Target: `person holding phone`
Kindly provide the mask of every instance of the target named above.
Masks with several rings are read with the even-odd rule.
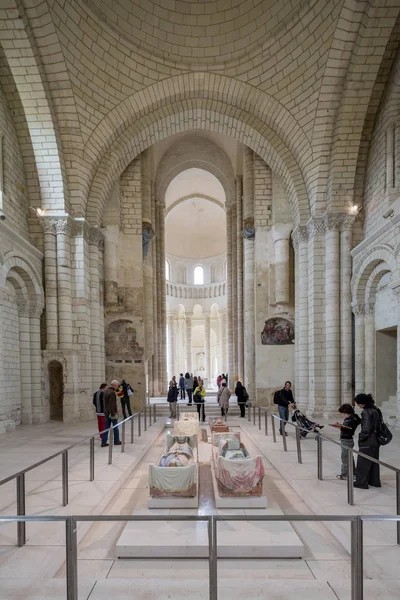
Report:
[[[352,405],[347,403],[341,406],[338,410],[344,418],[343,423],[336,422],[330,426],[340,429],[341,455],[341,474],[336,476],[339,480],[346,480],[348,475],[347,448],[354,448],[354,435],[357,428],[360,425],[361,421],[360,417],[356,414]],[[353,458],[353,473],[355,473],[355,464]]]

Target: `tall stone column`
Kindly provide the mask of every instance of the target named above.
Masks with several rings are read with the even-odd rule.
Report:
[[[160,284],[159,291],[161,311],[161,326],[159,330],[160,350],[160,377],[162,394],[165,394],[168,386],[166,362],[166,288],[165,265],[165,206],[164,202],[157,202],[158,212],[159,242],[160,266]]]
[[[104,237],[101,231],[97,228],[91,228],[89,232],[90,281],[90,327],[92,366],[92,383],[93,389],[97,389],[104,378],[104,357],[102,353],[102,345],[101,341],[104,336],[104,315],[102,311],[101,304],[100,267],[104,244]]]
[[[220,368],[221,374],[227,372],[226,366],[228,359],[227,336],[227,314],[225,311],[220,313],[220,331],[221,353],[221,361]],[[228,374],[229,377],[229,371]]]
[[[371,393],[375,398],[375,376],[376,338],[375,315],[375,307],[374,303],[365,304],[365,393]]]
[[[153,273],[152,248],[153,229],[152,218],[152,189],[150,151],[146,149],[141,155],[141,185],[142,207],[142,240],[143,262],[144,303],[144,317],[145,349],[145,359],[147,363],[152,356],[154,351],[153,344]]]
[[[205,340],[205,366],[207,377],[209,387],[211,384],[211,336],[210,317],[210,313],[204,313]]]
[[[244,150],[243,200],[243,204],[244,270],[243,304],[244,306],[244,381],[251,401],[256,401],[255,362],[255,289],[254,246],[255,231],[254,224],[254,158],[253,151],[245,145]]]
[[[238,176],[236,179],[236,227],[237,259],[236,281],[237,297],[237,362],[238,380],[243,381],[244,376],[243,339],[244,335],[243,328],[243,239],[242,235],[243,219],[242,192],[242,177]]]
[[[156,232],[152,242],[152,256],[153,278],[153,292],[152,296],[153,310],[153,350],[154,350],[152,358],[152,384],[151,395],[156,396],[160,393],[159,388],[159,355],[158,351],[159,345],[159,316],[158,311],[159,297],[158,293],[153,293],[158,291],[158,286],[159,284],[157,272],[157,257],[158,253],[157,250],[158,246],[157,237],[157,215],[155,197],[155,182],[152,180],[152,187],[151,191],[152,195],[152,220],[154,231]]]
[[[187,370],[190,374],[193,370],[192,365],[192,313],[186,313],[185,318],[186,318],[185,322],[186,330],[186,356]]]
[[[227,368],[229,374],[233,374],[234,364],[234,355],[233,332],[233,296],[232,273],[232,208],[231,204],[227,202],[225,206],[226,210],[227,241],[227,304],[228,330],[227,334],[228,344],[228,361]]]
[[[300,405],[307,406],[309,397],[309,385],[308,372],[309,368],[308,355],[308,236],[307,227],[303,226],[297,226],[293,233],[293,241],[296,254],[296,290],[297,294],[295,299],[296,305],[295,339],[296,353],[296,373],[295,386],[296,398]]]
[[[31,309],[30,316],[30,339],[31,373],[31,390],[32,412],[32,423],[39,423],[47,421],[50,416],[48,406],[42,406],[42,387],[41,383],[42,375],[42,361],[41,352],[40,329],[40,316],[43,310],[43,306],[37,306]]]
[[[353,312],[355,316],[355,394],[361,393],[365,392],[365,304],[355,304],[353,307]]]
[[[289,283],[290,279],[289,260],[289,241],[292,228],[292,224],[275,224],[272,229],[272,233],[274,245],[275,261],[275,300],[276,304],[287,304],[289,301]]]
[[[232,218],[231,231],[232,238],[231,253],[231,268],[232,302],[232,316],[231,320],[232,336],[232,363],[231,380],[237,381],[238,377],[237,356],[238,339],[237,322],[237,287],[236,283],[237,271],[237,233],[236,222],[237,208],[235,204],[233,204],[231,218]]]
[[[326,231],[325,236],[325,321],[325,342],[326,346],[325,353],[326,391],[326,403],[325,412],[328,417],[337,415],[337,409],[340,404],[341,392],[340,369],[340,236],[339,231],[340,217],[333,215],[331,216],[327,215],[325,222]]]
[[[340,354],[341,366],[341,403],[352,403],[352,323],[351,300],[351,279],[352,265],[351,261],[352,235],[352,229],[354,221],[354,217],[350,215],[343,217],[340,228],[340,336],[341,350]]]
[[[59,345],[61,349],[70,350],[73,346],[72,306],[71,263],[71,241],[70,237],[71,229],[71,225],[69,217],[57,219],[55,222],[57,245],[57,282],[58,304],[58,317]]]
[[[168,316],[168,379],[170,380],[175,373],[174,372],[174,330],[175,318],[174,314],[169,313]]]
[[[22,300],[18,302],[19,328],[20,374],[21,394],[21,424],[32,424],[32,395],[31,384],[32,380],[31,363],[30,323],[29,312],[29,306],[28,302]]]
[[[47,339],[46,350],[52,350],[57,349],[59,344],[58,333],[58,309],[57,286],[57,250],[56,237],[55,220],[47,217],[42,217],[41,221],[44,231],[44,272],[46,300],[46,329]]]
[[[309,388],[309,412],[315,416],[322,416],[325,409],[326,380],[325,361],[325,330],[324,332],[326,314],[325,307],[325,252],[324,243],[325,223],[323,218],[312,218],[307,225],[308,239],[308,322]]]
[[[397,300],[397,402],[396,421],[395,426],[398,427],[400,426],[400,284],[396,285],[396,283],[392,286],[392,290]]]

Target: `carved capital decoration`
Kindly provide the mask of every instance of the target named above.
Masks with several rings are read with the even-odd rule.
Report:
[[[66,217],[56,218],[54,221],[56,234],[58,234],[71,235],[72,231],[72,227],[73,221],[68,216]]]
[[[97,246],[102,249],[104,246],[104,235],[99,228],[95,227],[91,227],[93,228],[89,228],[89,232],[88,236],[89,240],[89,243]]]
[[[71,235],[74,237],[82,237],[85,241],[89,241],[90,228],[86,220],[82,219],[82,220],[72,220]]]
[[[247,218],[243,220],[243,228],[242,235],[244,239],[254,239],[255,237],[255,233],[254,218],[252,217],[247,217]]]
[[[313,237],[317,235],[321,235],[325,234],[325,219],[323,218],[315,218],[317,217],[313,218],[307,223],[307,227],[308,239],[312,239]]]
[[[19,316],[31,318],[39,318],[43,312],[44,306],[40,304],[38,305],[32,305],[30,302],[21,300],[17,303],[18,311]]]
[[[356,303],[352,303],[352,311],[355,316],[365,316],[365,305],[366,304],[362,303],[354,302]]]
[[[292,233],[292,241],[293,245],[296,250],[298,249],[300,244],[306,242],[308,242],[308,233],[307,226],[302,226],[298,225],[294,230]]]
[[[351,215],[347,214],[342,216],[341,221],[339,227],[341,232],[342,231],[351,231],[353,228],[356,217],[355,215]]]

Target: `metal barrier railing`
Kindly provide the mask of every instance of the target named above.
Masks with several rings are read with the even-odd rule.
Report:
[[[351,549],[350,553],[351,565],[351,600],[363,600],[363,526],[364,522],[394,521],[400,523],[400,515],[370,515],[366,516],[320,515],[212,515],[205,516],[173,515],[166,516],[160,515],[80,515],[78,516],[0,516],[0,522],[15,522],[19,523],[34,522],[64,522],[66,529],[65,547],[66,553],[66,600],[78,600],[78,551],[77,530],[78,522],[119,522],[142,521],[162,521],[207,522],[208,543],[209,581],[209,600],[218,600],[218,532],[217,528],[218,522],[230,521],[287,522],[351,522]]]
[[[285,429],[286,425],[294,426],[296,439],[296,447],[298,463],[302,465],[301,432],[311,433],[310,431],[280,417],[269,410],[265,407],[252,405],[248,410],[248,421],[251,422],[251,410],[253,410],[253,424],[256,425],[256,407],[258,410],[258,429],[262,430],[262,411],[264,411],[264,433],[268,437],[268,415],[271,419],[272,436],[275,444],[277,442],[276,433],[275,420],[283,422],[283,429],[282,442],[284,452],[288,451]],[[347,480],[347,501],[349,505],[354,506],[354,493],[353,478],[354,480],[353,455],[355,454],[367,459],[395,472],[396,506],[396,514],[400,516],[400,469],[385,462],[367,455],[360,451],[346,446],[347,456],[347,467],[348,471]],[[317,476],[319,480],[323,480],[323,441],[326,441],[342,448],[344,447],[340,442],[323,435],[319,432],[315,432],[315,436],[317,444]],[[400,545],[400,519],[397,522],[397,544]]]
[[[17,514],[22,517],[26,512],[26,497],[25,474],[60,456],[62,459],[62,506],[67,506],[69,501],[69,452],[74,448],[86,442],[89,442],[89,481],[94,481],[95,477],[95,438],[107,432],[111,439],[111,432],[114,428],[121,428],[121,453],[125,452],[126,436],[126,423],[130,421],[131,427],[131,444],[134,444],[134,422],[136,418],[138,424],[137,429],[138,438],[142,435],[141,422],[143,419],[144,431],[147,431],[147,413],[149,413],[149,424],[151,427],[152,421],[151,414],[153,410],[153,424],[157,420],[156,406],[146,405],[144,409],[138,411],[127,418],[110,427],[81,440],[64,449],[57,452],[7,477],[0,481],[0,486],[4,485],[14,480],[16,481],[16,494]],[[26,530],[24,520],[19,520],[17,527],[17,545],[20,547],[26,544]],[[108,465],[112,464],[113,458],[113,442],[109,438],[108,458]]]

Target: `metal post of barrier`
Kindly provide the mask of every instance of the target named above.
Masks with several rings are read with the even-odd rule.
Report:
[[[138,437],[141,437],[141,411],[139,411],[138,416]]]
[[[208,523],[209,547],[209,600],[218,600],[218,591],[217,568],[217,522],[214,516],[210,516]]]
[[[268,433],[268,415],[266,410],[264,414],[265,424],[265,434],[267,437]]]
[[[299,428],[297,426],[295,429],[296,437],[297,455],[299,464],[302,464],[302,459],[301,440],[301,432]]]
[[[66,521],[66,576],[67,596],[67,600],[78,600],[78,579],[77,556],[77,523],[74,517],[68,517]]]
[[[154,404],[153,407],[154,413],[153,417],[153,421],[155,424],[157,419],[156,412],[156,404]]]
[[[131,418],[130,422],[131,430],[131,444],[135,443],[134,442],[134,414]]]
[[[323,480],[323,473],[322,452],[322,438],[318,434],[317,439],[317,464],[318,478],[319,480]]]
[[[248,422],[250,422],[251,418],[251,405],[249,405],[248,408]]]
[[[176,412],[177,416],[177,419],[179,422],[180,418],[180,407],[178,401],[177,404],[177,414]]]
[[[67,507],[68,503],[68,491],[69,493],[68,486],[68,452],[66,449],[62,454],[62,505]]]
[[[256,421],[256,407],[254,403],[253,408],[253,424],[255,427]]]
[[[26,508],[25,507],[25,473],[20,473],[16,479],[17,503],[17,516],[24,516]],[[23,521],[17,523],[17,543],[18,547],[22,547],[26,542],[26,523]]]
[[[121,453],[124,453],[125,449],[125,419],[122,423],[121,428],[122,426],[121,439]]]
[[[111,424],[109,431],[108,441],[109,443],[108,462],[109,465],[112,464],[112,457],[114,438],[114,432]]]
[[[351,523],[351,600],[363,600],[363,523],[361,518],[358,515]]]
[[[152,425],[152,409],[150,403],[149,405],[149,427],[153,426]]]
[[[396,471],[396,514],[400,516],[400,471]],[[397,521],[396,525],[397,529],[397,544],[400,545],[400,521]]]
[[[348,504],[352,506],[354,505],[354,486],[353,482],[354,476],[353,453],[351,448],[348,448],[347,453],[347,494]]]
[[[90,481],[94,481],[95,475],[95,467],[94,448],[95,448],[94,443],[94,437],[90,438]]]
[[[274,415],[271,414],[271,422],[272,426],[273,440],[275,444],[276,442],[276,437],[275,420]]]
[[[258,410],[258,418],[259,430],[261,430],[261,408],[259,405]]]
[[[144,430],[146,433],[147,429],[147,404],[144,409]]]
[[[285,424],[284,422],[280,422],[282,423],[282,436],[283,448],[286,453],[287,451],[287,444],[286,435]]]

